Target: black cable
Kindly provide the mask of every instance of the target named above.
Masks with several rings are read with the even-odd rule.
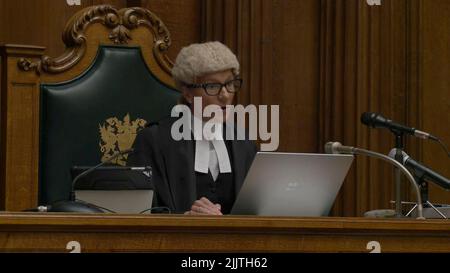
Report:
[[[450,158],[450,153],[448,148],[442,140],[438,138],[436,138],[438,143],[439,143],[444,150],[447,154]]]
[[[116,212],[111,210],[97,205],[91,203],[78,199],[75,200],[75,201],[83,203],[89,206],[92,206],[106,211],[112,213],[118,213]]]
[[[76,201],[85,204],[89,206],[95,207],[111,213],[117,214],[117,212],[88,202],[78,199],[74,200]],[[154,208],[147,209],[139,213],[140,214],[142,214],[146,212],[155,210],[166,211],[170,214],[172,213],[170,208],[166,207],[152,207]],[[30,209],[22,210],[22,212],[43,212],[38,209],[39,208],[33,208],[35,209]]]
[[[32,209],[27,209],[20,211],[23,212],[42,212],[37,209],[39,208],[34,208]]]
[[[154,208],[147,209],[139,213],[140,214],[142,214],[149,211],[153,212],[151,211],[155,210],[163,210],[161,211],[168,210],[166,211],[170,214],[172,213],[170,209],[171,208],[165,207],[152,207]]]
[[[152,207],[154,208],[147,209],[139,213],[140,214],[142,214],[149,211],[157,210],[166,211],[170,214],[172,213],[170,209],[171,208],[165,207]],[[116,212],[111,210],[94,204],[86,202],[86,201],[81,200],[77,199],[76,201],[84,203],[84,204],[92,206],[109,212],[112,213],[118,213]]]

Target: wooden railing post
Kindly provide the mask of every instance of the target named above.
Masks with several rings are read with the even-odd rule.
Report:
[[[0,210],[19,211],[35,207],[38,202],[38,177],[39,155],[39,97],[40,75],[34,72],[24,73],[19,68],[19,62],[34,62],[43,55],[45,48],[41,47],[16,45],[1,45],[0,50],[1,61],[0,100],[1,131],[0,140]]]

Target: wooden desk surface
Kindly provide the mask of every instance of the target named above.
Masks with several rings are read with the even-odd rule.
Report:
[[[65,248],[69,242],[75,241],[80,244],[82,252],[369,252],[366,245],[372,241],[379,242],[382,252],[450,252],[450,222],[445,220],[380,219],[360,218],[308,218],[286,217],[222,216],[146,215],[118,215],[114,214],[94,215],[61,214],[51,213],[0,213],[0,251],[7,252],[70,252]]]

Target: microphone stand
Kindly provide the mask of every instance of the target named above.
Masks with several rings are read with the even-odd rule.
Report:
[[[395,170],[395,194],[396,198],[395,203],[395,209],[397,219],[402,217],[402,180],[401,171],[398,167]],[[403,141],[403,133],[395,131],[391,131],[395,134],[395,146],[396,150],[395,159],[398,162],[402,164],[403,162],[403,154],[402,152],[404,148]]]
[[[104,212],[100,209],[92,206],[88,204],[81,203],[76,200],[75,191],[75,186],[78,181],[82,178],[86,176],[96,170],[100,167],[112,161],[122,155],[127,154],[134,152],[134,148],[131,148],[126,150],[119,152],[115,154],[105,161],[87,170],[76,176],[71,184],[71,189],[70,193],[69,200],[60,201],[55,203],[50,206],[49,205],[50,209],[46,209],[47,211],[56,212],[77,212],[96,213],[100,213]]]
[[[77,182],[82,178],[88,175],[99,168],[111,162],[120,156],[130,153],[134,152],[134,148],[131,148],[117,153],[113,155],[105,161],[100,163],[97,165],[83,172],[75,177],[72,183],[71,191],[69,199],[71,201],[75,201],[75,193],[74,189]]]
[[[417,197],[417,202],[416,206],[418,210],[418,215],[417,219],[425,219],[423,216],[423,208],[421,195],[419,187],[411,173],[400,163],[396,161],[385,155],[374,152],[368,150],[357,148],[352,148],[352,152],[355,154],[372,156],[394,164],[400,171],[404,173],[413,186],[415,190]]]
[[[431,203],[428,198],[428,181],[426,181],[427,177],[428,170],[413,167],[411,166],[416,166],[417,162],[413,164],[406,163],[411,160],[415,162],[411,157],[404,152],[402,153],[403,162],[400,162],[406,167],[410,167],[414,170],[412,173],[420,190],[422,201],[424,208],[431,208],[440,215],[443,219],[449,219],[442,212],[438,210],[436,206]],[[438,181],[443,180],[443,182],[437,184],[442,187],[446,189],[450,189],[450,181],[446,182],[446,178],[442,177],[438,174],[434,175],[433,173],[429,179],[433,180],[434,179]],[[397,154],[398,150],[394,148],[389,153],[389,157],[394,160]],[[407,218],[414,210],[417,207],[415,205],[406,215]],[[406,205],[417,204],[413,202],[406,202],[402,201],[401,204],[403,205],[408,204]],[[391,201],[391,203],[395,203],[395,201]],[[442,205],[437,206],[441,207]],[[445,207],[449,207],[448,205]]]
[[[424,205],[431,208],[435,211],[444,219],[448,219],[448,217],[441,212],[438,208],[429,201],[428,196],[428,183],[425,179],[424,175],[417,175],[417,173],[416,172],[417,179],[417,183],[419,186],[421,193],[422,201]],[[405,216],[407,217],[417,208],[417,204],[414,204],[414,205],[410,210]]]
[[[417,202],[418,216],[416,219],[425,219],[423,216],[423,207],[421,195],[419,187],[411,173],[400,163],[386,155],[363,149],[354,147],[344,146],[338,142],[328,142],[325,146],[326,153],[335,153],[352,154],[359,155],[370,156],[381,159],[385,161],[393,164],[403,172],[411,183],[415,190],[417,198]]]

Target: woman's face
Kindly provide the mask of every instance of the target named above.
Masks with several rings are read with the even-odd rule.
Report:
[[[224,85],[217,95],[213,96],[207,94],[203,88],[191,88],[183,87],[183,95],[187,101],[191,103],[191,107],[193,107],[194,97],[202,97],[202,113],[204,108],[210,105],[215,105],[219,106],[222,110],[223,117],[222,121],[225,122],[227,118],[226,111],[226,105],[233,105],[234,93],[229,93]],[[223,84],[229,82],[235,78],[231,70],[227,70],[225,71],[208,74],[204,76],[196,78],[196,84],[217,83]],[[205,120],[209,120],[211,118],[202,118]]]

